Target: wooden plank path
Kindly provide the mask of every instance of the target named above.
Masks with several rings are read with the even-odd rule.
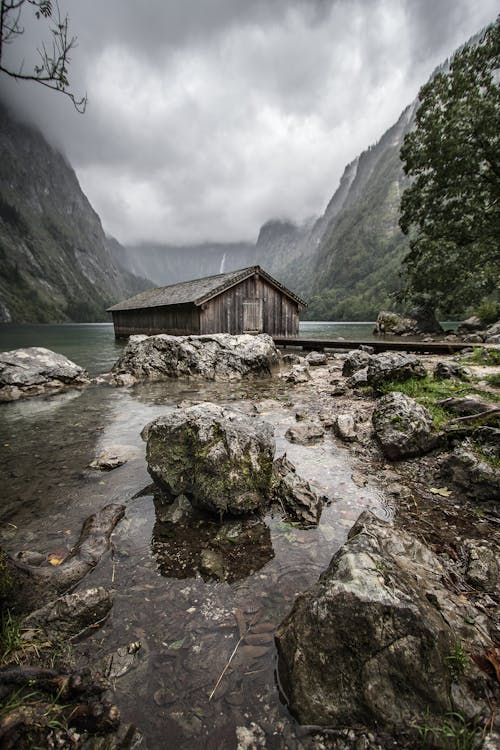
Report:
[[[486,346],[482,344],[454,341],[436,341],[428,342],[406,339],[391,340],[383,337],[378,339],[360,340],[346,340],[292,337],[273,337],[276,346],[287,348],[300,348],[306,350],[352,350],[364,345],[372,347],[376,352],[391,351],[402,351],[433,354],[451,354],[469,348]]]

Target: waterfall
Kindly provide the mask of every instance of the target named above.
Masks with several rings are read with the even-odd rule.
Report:
[[[223,273],[226,259],[226,253],[224,253],[220,264],[219,273]]]

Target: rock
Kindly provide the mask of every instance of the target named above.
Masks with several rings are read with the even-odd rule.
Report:
[[[290,427],[285,434],[285,438],[291,442],[306,445],[317,443],[319,441],[323,438],[325,432],[323,426],[312,422],[301,422],[300,424]]]
[[[184,409],[179,409],[154,421],[148,428],[146,456],[149,473],[171,498],[183,494],[195,505],[219,514],[238,514],[256,510],[265,506],[268,499],[275,446],[271,427],[259,419],[209,403],[205,403]]]
[[[368,384],[368,366],[353,373],[353,375],[347,379],[347,385],[351,388],[355,389],[367,386]]]
[[[333,424],[333,430],[336,436],[346,442],[351,442],[357,439],[355,418],[350,414],[344,413],[337,415]]]
[[[98,456],[89,463],[89,468],[90,468],[102,471],[111,471],[126,463],[127,459],[118,455],[112,450],[107,450]]]
[[[457,644],[465,641],[473,648],[488,648],[489,638],[467,623],[467,619],[481,619],[478,611],[447,590],[441,582],[448,576],[438,557],[414,537],[364,512],[350,531],[348,541],[333,557],[327,570],[312,589],[298,596],[291,611],[276,631],[280,678],[292,712],[301,723],[341,727],[357,725],[406,731],[412,725],[428,725],[452,710],[462,712],[474,699],[468,688],[471,675],[484,690],[485,680],[472,660],[467,659],[462,671],[449,669]]]
[[[491,405],[478,399],[470,397],[452,397],[436,402],[447,411],[451,412],[459,416],[470,416],[482,413],[491,409]]]
[[[451,379],[468,380],[470,376],[470,372],[464,367],[454,362],[438,362],[435,367],[433,373],[434,378],[441,380]]]
[[[188,521],[192,518],[194,510],[187,497],[181,493],[173,502],[168,504],[164,502],[162,497],[154,497],[156,519],[163,523],[180,524]]]
[[[310,366],[321,366],[327,364],[327,355],[323,352],[312,351],[306,356],[306,360]]]
[[[465,544],[468,560],[467,559],[466,578],[469,583],[475,587],[486,591],[492,594],[498,593],[499,581],[500,568],[497,555],[494,550],[477,540],[468,540]]]
[[[366,368],[371,358],[370,354],[363,350],[357,349],[349,352],[344,362],[342,370],[342,374],[344,377],[348,377],[352,375],[356,372],[365,368]]]
[[[225,575],[224,560],[222,554],[218,551],[211,549],[202,549],[200,556],[200,571],[201,573],[219,580],[225,580]]]
[[[278,363],[278,353],[271,337],[267,334],[253,335],[246,334],[242,335],[216,334],[201,336],[174,336],[161,334],[153,336],[131,336],[123,354],[115,364],[111,372],[116,384],[121,384],[123,377],[137,381],[146,379],[155,380],[185,376],[199,376],[208,380],[225,379],[238,379],[253,375],[259,376],[270,375],[273,369]]]
[[[142,647],[141,641],[135,641],[124,646],[120,647],[113,652],[102,659],[97,666],[98,671],[106,678],[110,680],[114,680],[123,676],[132,670],[136,665],[138,661],[138,653]]]
[[[460,323],[456,330],[457,334],[466,334],[475,332],[483,329],[484,326],[481,320],[478,316],[473,316],[465,320]]]
[[[500,335],[500,321],[497,321],[497,322],[488,327],[486,331],[485,332],[486,337],[491,337]]]
[[[409,397],[399,392],[391,392],[378,400],[372,416],[372,421],[376,436],[379,442],[384,455],[391,460],[396,460],[424,454],[436,447],[438,438],[433,429],[433,420],[428,410]]]
[[[490,344],[500,344],[500,334],[495,334],[497,335],[488,335],[485,340],[485,343]]]
[[[295,353],[287,353],[282,355],[282,359],[283,363],[292,365],[296,364],[300,364],[304,359],[304,358]]]
[[[61,641],[83,633],[102,621],[109,614],[113,602],[111,593],[102,587],[98,587],[76,592],[62,596],[28,615],[22,622],[23,628],[35,631],[34,636],[39,640],[41,631],[44,637],[52,641]]]
[[[373,355],[368,362],[367,377],[368,386],[369,385],[376,389],[383,383],[390,381],[405,381],[411,378],[423,378],[427,374],[425,368],[419,359],[414,355],[405,353],[387,352]]]
[[[284,455],[275,461],[273,467],[272,490],[274,499],[278,501],[292,517],[307,525],[318,525],[323,505],[323,500],[310,486],[306,480],[297,475],[295,467]]]
[[[90,383],[85,370],[62,355],[41,347],[30,347],[0,353],[0,401],[12,401],[21,398],[50,393],[65,387],[79,387]]]
[[[377,335],[384,335],[388,334],[393,335],[400,335],[417,332],[417,320],[410,318],[406,318],[396,313],[385,311],[381,311],[378,315],[373,333]]]
[[[307,383],[311,378],[309,370],[309,365],[306,361],[302,364],[298,365],[294,365],[291,370],[283,375],[283,376],[287,382],[294,384]]]
[[[484,340],[484,336],[478,333],[473,333],[471,334],[467,334],[462,336],[462,341],[469,343],[482,343]]]
[[[376,352],[373,346],[363,344],[359,346],[359,351],[365,352],[366,353],[370,355],[372,355]]]
[[[466,443],[458,447],[443,459],[441,467],[441,475],[445,481],[452,482],[466,495],[472,500],[481,501],[500,501],[500,469],[473,451],[470,445]]]
[[[22,550],[15,555],[15,559],[24,564],[32,566],[38,566],[47,561],[47,556],[43,554],[36,551],[26,550]]]

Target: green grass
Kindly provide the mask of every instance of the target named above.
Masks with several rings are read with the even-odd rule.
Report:
[[[438,748],[441,750],[473,750],[476,746],[477,733],[478,729],[476,725],[469,723],[460,713],[454,712],[447,715],[444,721],[439,725],[429,725],[419,726],[417,729],[422,742],[421,748]]]
[[[461,358],[461,362],[480,365],[489,365],[491,366],[500,365],[500,349],[484,348],[480,348],[478,347],[470,354]]]
[[[17,652],[21,650],[25,643],[21,637],[21,633],[19,624],[12,616],[10,611],[7,610],[1,613],[0,628],[0,664],[8,660]]]
[[[486,376],[482,379],[487,382],[491,385],[496,388],[500,388],[500,373],[494,373],[496,374],[491,374]]]

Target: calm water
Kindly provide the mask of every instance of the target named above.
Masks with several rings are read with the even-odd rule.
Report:
[[[108,371],[119,356],[124,346],[124,340],[115,340],[112,323],[92,323],[88,324],[41,325],[27,324],[0,324],[0,351],[6,351],[17,348],[35,346],[42,346],[62,354],[84,367],[93,375]],[[341,338],[359,340],[372,337],[373,323],[368,322],[360,323],[308,322],[300,322],[300,335],[305,337],[324,338]]]
[[[295,595],[312,584],[346,538],[348,530],[362,509],[369,508],[386,518],[389,513],[377,482],[347,449],[328,434],[317,447],[289,444],[284,435],[299,409],[315,407],[310,392],[275,379],[236,384],[181,381],[139,385],[129,390],[100,386],[0,406],[0,543],[8,550],[37,549],[47,554],[67,550],[76,542],[84,518],[110,502],[124,503],[127,513],[113,536],[114,550],[80,586],[104,585],[115,590],[113,612],[104,627],[79,647],[99,656],[138,639],[142,643],[135,668],[115,681],[114,698],[125,721],[134,722],[144,732],[144,748],[155,750],[171,747],[181,750],[236,748],[235,727],[256,722],[265,731],[269,749],[283,750],[296,747],[294,736],[308,732],[297,727],[280,700],[276,684],[276,655],[271,632],[291,608]],[[330,498],[317,529],[302,530],[271,514],[243,526],[238,543],[221,543],[229,575],[227,581],[204,580],[199,561],[203,547],[216,542],[221,529],[213,522],[206,522],[187,534],[174,533],[158,521],[151,494],[137,494],[150,484],[140,432],[144,425],[185,401],[212,400],[258,416],[274,426],[277,456],[285,451],[299,472]],[[122,345],[115,342],[111,326],[105,325],[5,326],[0,330],[0,349],[39,344],[59,351],[93,372],[109,370]],[[239,638],[237,620],[264,632],[263,645],[242,644],[211,700],[210,695]],[[106,474],[87,469],[90,461],[108,447],[127,458],[126,464]],[[330,387],[317,394],[318,408],[331,405]],[[331,331],[337,324],[321,324]],[[306,336],[314,326],[308,322]],[[282,734],[275,733],[281,722]]]

